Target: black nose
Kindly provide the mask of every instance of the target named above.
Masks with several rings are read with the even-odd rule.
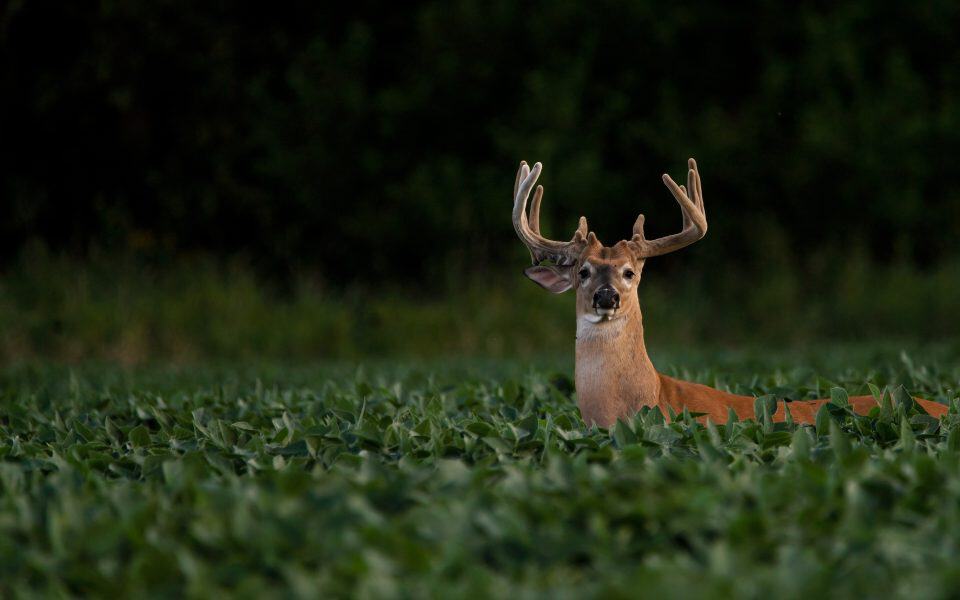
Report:
[[[608,285],[603,285],[595,293],[593,300],[593,307],[601,309],[614,309],[619,308],[620,301],[620,297],[617,291],[612,287]]]

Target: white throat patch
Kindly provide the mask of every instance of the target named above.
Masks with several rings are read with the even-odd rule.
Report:
[[[608,320],[601,316],[594,313],[587,313],[578,317],[577,322],[576,340],[612,338],[619,336],[623,331],[627,319],[621,316]]]

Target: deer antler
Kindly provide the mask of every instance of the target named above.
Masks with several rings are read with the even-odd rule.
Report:
[[[586,218],[581,216],[576,232],[570,242],[562,242],[546,239],[540,233],[539,213],[543,192],[543,185],[537,186],[532,203],[528,220],[526,205],[530,190],[536,182],[542,169],[541,163],[537,162],[531,170],[525,161],[522,161],[516,177],[514,192],[513,225],[518,235],[530,252],[533,264],[536,265],[545,260],[550,260],[559,265],[569,265],[574,263],[586,244],[588,229]]]
[[[647,240],[644,235],[644,214],[639,215],[633,228],[633,236],[628,243],[639,257],[644,258],[661,255],[680,249],[693,243],[704,237],[707,231],[707,222],[705,214],[700,177],[695,159],[691,158],[687,161],[689,168],[686,186],[678,185],[666,173],[662,177],[664,183],[680,205],[683,215],[683,228],[681,232],[652,240]],[[687,195],[689,190],[693,200]]]

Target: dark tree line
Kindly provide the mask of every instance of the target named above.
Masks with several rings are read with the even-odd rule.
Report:
[[[0,261],[10,261],[32,240],[81,256],[93,250],[166,258],[188,253],[246,256],[268,273],[313,269],[329,281],[430,279],[465,270],[483,270],[524,256],[509,224],[510,192],[519,159],[544,161],[544,230],[566,239],[582,213],[604,241],[626,236],[638,211],[646,212],[649,236],[677,229],[680,214],[657,178],[665,169],[681,177],[687,155],[696,155],[702,167],[712,243],[699,264],[759,260],[772,251],[803,259],[812,252],[838,257],[853,243],[881,261],[900,257],[925,265],[960,252],[960,188],[955,183],[960,150],[960,8],[957,2],[753,2],[700,5],[648,1],[516,3],[462,0],[403,3],[291,2],[269,7],[247,3],[150,1],[56,2],[33,0],[0,7]]]

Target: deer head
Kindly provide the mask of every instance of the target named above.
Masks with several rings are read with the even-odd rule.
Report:
[[[686,186],[678,185],[666,173],[661,178],[681,207],[683,218],[683,229],[678,233],[651,240],[644,237],[644,215],[640,213],[634,224],[632,237],[608,247],[601,244],[594,233],[589,231],[586,218],[582,216],[572,239],[567,242],[551,241],[540,234],[539,215],[544,188],[537,185],[528,215],[527,200],[543,166],[538,162],[532,170],[522,161],[516,177],[514,192],[513,223],[517,234],[530,251],[533,265],[524,270],[527,277],[553,293],[561,293],[571,289],[577,290],[577,317],[591,323],[607,322],[639,311],[637,288],[645,259],[678,250],[704,237],[707,229],[700,179],[696,163],[691,157],[688,162],[689,169]]]

